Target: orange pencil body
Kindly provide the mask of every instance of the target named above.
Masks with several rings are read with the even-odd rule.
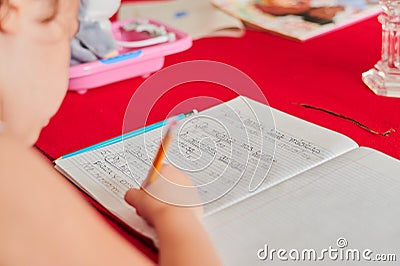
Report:
[[[164,137],[161,142],[153,161],[152,165],[146,178],[143,182],[141,186],[141,187],[145,187],[149,185],[155,181],[158,173],[160,170],[164,158],[167,150],[169,146],[172,141],[172,127],[175,126],[176,122],[177,121],[173,120],[170,125]]]

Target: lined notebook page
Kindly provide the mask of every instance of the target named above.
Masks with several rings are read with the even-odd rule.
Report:
[[[338,249],[336,241],[340,238],[345,238],[348,244],[347,248],[363,250],[370,249],[376,254],[399,254],[399,243],[400,235],[398,227],[400,220],[400,181],[399,177],[400,169],[399,161],[376,151],[365,148],[359,148],[308,171],[266,191],[259,193],[253,197],[205,218],[205,223],[226,265],[273,265],[290,264],[301,265],[314,262],[290,261],[283,262],[278,259],[262,261],[257,258],[257,251],[268,245],[269,249],[284,249],[288,251],[292,249],[314,249],[318,252],[330,246]],[[345,261],[335,261],[325,258],[321,265],[347,265]],[[350,265],[367,265],[366,261],[351,262]]]
[[[264,127],[262,131],[262,142],[264,146],[262,159],[255,165],[250,164],[239,181],[232,190],[220,199],[205,206],[206,215],[220,210],[245,198],[250,197],[254,194],[278,184],[299,174],[324,162],[358,147],[354,141],[347,137],[327,129],[294,117],[275,109],[271,108],[275,123],[274,127]],[[264,110],[265,106],[255,101],[249,101],[253,110],[259,114],[266,115]],[[262,182],[255,192],[251,192],[249,188],[249,184],[258,184]],[[274,146],[274,153],[271,153],[271,142]],[[268,155],[274,154],[272,158]]]
[[[167,153],[166,161],[185,171],[197,186],[201,197],[205,204],[205,215],[209,215],[292,177],[304,171],[357,147],[356,143],[344,136],[272,109],[269,109],[264,105],[243,97],[239,97],[233,100],[202,112],[198,115],[179,122],[175,139]],[[57,168],[118,217],[142,233],[150,229],[140,218],[134,216],[134,211],[123,200],[124,192],[131,187],[138,187],[146,176],[165,129],[160,128],[142,135],[99,149],[56,161]]]

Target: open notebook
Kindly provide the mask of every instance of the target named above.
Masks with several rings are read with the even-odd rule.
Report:
[[[339,263],[321,251],[330,247],[343,250],[350,247],[362,251],[366,249],[372,250],[371,257],[378,253],[399,254],[398,243],[400,236],[400,207],[400,164],[398,160],[368,148],[359,148],[355,142],[345,136],[289,115],[247,98],[238,97],[232,100],[203,111],[196,115],[179,121],[176,136],[166,157],[169,162],[185,170],[198,186],[200,195],[205,205],[204,223],[226,265],[254,265],[268,261],[269,265],[282,262],[275,253],[270,254],[271,249],[285,249],[288,260],[290,250],[316,249],[317,258],[325,254],[323,265]],[[56,160],[56,168],[123,222],[145,237],[156,240],[155,232],[123,200],[124,192],[144,180],[163,133],[162,127],[98,149],[82,152]],[[349,246],[337,247],[337,240],[346,240]]]

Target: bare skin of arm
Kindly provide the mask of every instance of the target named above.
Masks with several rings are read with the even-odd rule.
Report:
[[[0,187],[0,209],[2,213],[0,221],[0,265],[154,265],[151,261],[124,239],[107,224],[96,210],[87,203],[73,186],[53,169],[51,165],[35,152],[5,136],[0,134],[0,179],[2,183]]]
[[[148,221],[148,223],[154,226],[159,239],[160,265],[189,265],[193,266],[200,265],[222,265],[206,232],[202,225],[200,220],[202,211],[201,207],[182,207],[164,203],[159,200],[153,198],[157,193],[158,190],[164,190],[162,182],[157,183],[159,179],[151,185],[151,195],[144,190],[132,189],[128,191],[125,197],[126,201],[137,209],[137,212]],[[188,178],[184,173],[169,165],[164,165],[160,171],[163,176],[180,185],[193,186]],[[191,197],[195,192],[197,196],[197,193],[194,188]]]
[[[0,207],[2,214],[0,221],[0,265],[126,265],[151,265],[155,264],[114,231],[92,207],[81,197],[76,188],[54,170],[52,166],[36,153],[3,134],[0,138],[0,179],[3,183],[0,187]],[[219,265],[220,263],[211,243],[198,218],[198,209],[177,207],[162,203],[142,190],[130,190],[126,198],[128,202],[135,206],[141,215],[155,227],[159,238],[159,265]],[[163,171],[168,175],[174,175],[184,179],[187,177],[181,172],[171,167],[166,167]]]

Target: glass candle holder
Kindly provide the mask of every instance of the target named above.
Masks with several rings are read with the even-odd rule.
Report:
[[[397,97],[400,97],[400,0],[379,0],[382,10],[382,14],[377,18],[382,25],[382,42],[381,59],[377,62],[373,68],[362,74],[363,82],[374,92],[378,95]]]

